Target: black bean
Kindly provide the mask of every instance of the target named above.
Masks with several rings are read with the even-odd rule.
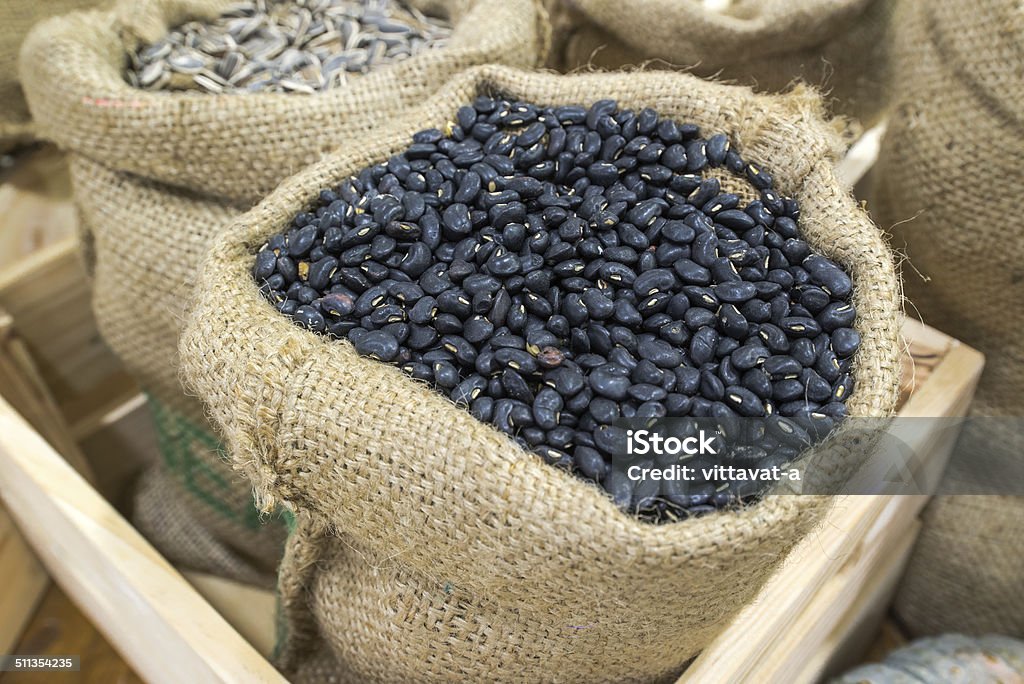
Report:
[[[370,331],[353,341],[356,349],[360,354],[383,361],[391,361],[398,355],[399,347],[398,341],[394,337],[387,333],[382,331]]]
[[[830,332],[840,328],[849,327],[853,324],[856,314],[855,308],[850,304],[839,302],[833,302],[824,308],[816,317],[823,330]]]
[[[737,304],[742,303],[752,298],[756,295],[756,288],[752,283],[741,281],[735,281],[717,284],[712,287],[714,294],[720,301]]]
[[[696,364],[702,364],[711,361],[714,357],[719,338],[718,334],[714,328],[703,326],[692,337],[690,343],[690,357]]]
[[[764,371],[755,368],[745,372],[741,378],[741,382],[742,386],[751,391],[762,400],[771,398],[772,390],[772,386],[770,378]]]
[[[602,481],[606,477],[610,470],[610,466],[604,459],[600,452],[590,446],[575,446],[573,453],[574,463],[584,477],[598,481]]]
[[[709,370],[701,372],[700,379],[700,393],[707,399],[711,401],[719,401],[724,397],[725,391],[725,386],[722,380],[716,374]]]
[[[656,268],[645,272],[638,276],[631,285],[640,297],[653,294],[656,292],[668,292],[675,286],[677,282],[676,278],[670,270],[663,268]]]
[[[726,388],[725,393],[725,403],[741,415],[749,417],[759,417],[765,414],[764,405],[758,396],[750,390],[742,386],[733,385]]]
[[[659,337],[673,345],[678,346],[684,345],[688,342],[690,335],[685,323],[681,321],[671,321],[659,327],[658,332]]]
[[[355,302],[350,295],[338,293],[324,295],[320,300],[320,307],[323,312],[333,316],[342,317],[348,316],[354,312],[356,307]]]
[[[855,330],[851,328],[838,328],[831,331],[831,346],[836,355],[841,358],[846,358],[852,356],[858,349],[861,341],[859,333]]]
[[[550,430],[557,427],[559,414],[563,406],[563,400],[561,395],[553,389],[545,387],[538,392],[533,403],[533,417],[536,425],[541,428],[546,430]]]
[[[765,362],[770,356],[768,349],[760,345],[754,344],[749,344],[739,348],[731,354],[732,361],[736,368],[743,370],[748,370]]]
[[[812,282],[816,283],[833,296],[839,298],[846,298],[852,291],[852,282],[850,278],[838,265],[823,257],[816,255],[810,255],[803,261],[802,266],[810,273]]]
[[[786,353],[789,349],[790,343],[784,331],[779,327],[769,323],[765,323],[760,325],[759,335],[767,347],[772,351],[776,353]]]
[[[487,380],[483,377],[475,374],[460,382],[452,391],[451,398],[456,404],[460,403],[469,406],[480,394],[487,387]]]
[[[582,390],[586,382],[582,373],[577,369],[564,366],[549,372],[546,376],[546,382],[564,397],[570,397],[575,395]]]
[[[625,399],[631,383],[625,368],[611,364],[606,364],[593,370],[588,377],[589,384],[593,391],[599,395],[618,401]],[[616,369],[621,369],[621,373]]]
[[[664,311],[672,298],[671,294],[663,292],[659,292],[642,298],[637,307],[641,314],[647,318]]]
[[[441,337],[435,328],[424,325],[420,325],[412,324],[410,327],[409,336],[404,343],[410,348],[417,351],[426,349],[430,347]]]
[[[581,300],[591,318],[598,320],[603,320],[611,317],[614,313],[614,302],[606,297],[596,288],[592,288],[585,291],[581,296]]]
[[[786,334],[795,337],[815,337],[821,333],[821,327],[815,319],[809,317],[791,316],[781,318],[779,325]]]
[[[602,452],[611,456],[625,453],[626,439],[626,431],[621,428],[609,425],[600,425],[593,432],[593,436],[596,448]]]
[[[683,360],[683,354],[666,341],[655,339],[647,339],[639,342],[638,347],[639,356],[643,359],[650,361],[660,368],[673,368],[679,366]]]
[[[487,318],[478,315],[471,318],[463,325],[463,335],[469,343],[477,344],[485,340],[490,337],[494,329],[493,325]]]
[[[803,369],[800,363],[788,355],[776,355],[768,358],[763,362],[762,367],[764,371],[774,378],[778,379],[790,377],[798,377],[801,373]]]

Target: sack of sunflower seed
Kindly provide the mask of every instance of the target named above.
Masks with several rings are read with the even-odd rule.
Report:
[[[0,152],[32,140],[31,118],[18,81],[17,64],[19,50],[26,35],[34,24],[46,18],[98,5],[100,0],[51,0],[47,2],[37,2],[33,0],[7,0],[0,5],[0,102],[4,103],[0,109]]]
[[[462,68],[497,61],[527,67],[544,60],[548,37],[546,13],[536,0],[311,0],[280,2],[220,0],[121,0],[107,10],[73,14],[40,24],[25,41],[20,71],[40,135],[70,151],[73,187],[94,281],[94,307],[102,334],[150,396],[165,459],[150,482],[175,483],[177,499],[209,536],[205,548],[225,547],[200,568],[247,580],[257,574],[271,583],[285,537],[283,523],[254,509],[250,484],[223,459],[218,441],[198,402],[185,395],[178,380],[177,340],[185,306],[194,289],[194,274],[205,248],[226,223],[288,175],[416,106]],[[199,562],[192,542],[160,523],[172,521],[161,509],[169,499],[155,485],[140,489],[137,505],[141,525],[168,558],[196,567]]]
[[[1000,0],[985,0],[964,13],[960,4],[946,0],[925,3],[899,2],[893,51],[897,68],[892,112],[873,177],[869,206],[881,224],[892,227],[894,244],[905,250],[913,268],[907,271],[905,293],[924,321],[983,351],[988,359],[970,415],[994,418],[967,422],[957,452],[1017,461],[1024,446],[1021,430],[1013,421],[1024,414],[1024,345],[1019,334],[1024,322],[1024,281],[1019,273],[1024,254],[1024,234],[1004,218],[1015,213],[1023,196],[1017,177],[1024,152],[1024,82],[1018,77],[1024,67],[1024,17],[1016,5]],[[1020,562],[1019,539],[1024,530],[1024,498],[1013,496],[959,496],[936,496],[925,513],[923,529],[896,600],[897,613],[916,635],[956,630],[1024,635],[1024,567]],[[955,493],[958,461],[955,457],[941,491]]]
[[[627,67],[680,68],[702,76],[720,78],[753,87],[762,92],[781,92],[798,79],[825,89],[834,111],[859,120],[865,127],[873,124],[884,110],[888,69],[888,34],[892,4],[889,0],[734,0],[719,8],[698,0],[561,0],[569,7],[570,27],[555,47],[566,70],[589,66],[608,69]]]
[[[775,97],[672,73],[554,75],[486,65],[460,74],[416,112],[382,127],[287,181],[217,238],[206,259],[181,340],[180,357],[185,382],[205,403],[235,464],[250,476],[265,510],[282,503],[296,520],[279,576],[282,614],[278,665],[296,681],[443,681],[455,676],[471,680],[658,681],[677,674],[751,597],[827,506],[827,496],[778,494],[755,499],[725,483],[707,481],[688,489],[638,483],[611,462],[620,418],[761,416],[778,435],[850,416],[887,417],[896,399],[898,290],[893,263],[878,231],[834,177],[833,164],[843,146],[823,117],[821,98],[806,88]],[[745,454],[767,468],[798,457],[782,448]]]

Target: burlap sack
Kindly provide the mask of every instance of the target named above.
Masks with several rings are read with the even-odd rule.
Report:
[[[446,46],[375,71],[345,87],[310,96],[272,93],[250,94],[231,97],[189,92],[151,93],[130,87],[122,77],[126,50],[164,35],[169,27],[188,19],[218,16],[233,0],[119,0],[110,11],[75,14],[39,25],[24,42],[20,66],[26,95],[40,135],[117,170],[237,201],[255,201],[271,190],[281,179],[325,155],[339,144],[339,134],[368,135],[393,113],[415,105],[464,67],[493,62],[528,68],[544,62],[549,40],[548,16],[538,0],[411,0],[412,5],[450,17],[455,29]]]
[[[1024,294],[1024,236],[1014,218],[1024,198],[1020,177],[1024,154],[1024,19],[1019,4],[1008,0],[983,0],[966,11],[962,3],[945,0],[922,3],[906,0],[899,4],[896,17],[894,106],[876,169],[869,205],[881,225],[893,225],[894,247],[905,249],[914,269],[907,269],[906,295],[925,321],[985,352],[987,361],[973,415],[1024,416]],[[963,497],[937,498],[925,514],[926,523],[897,599],[897,612],[914,633],[936,633],[950,629],[1024,635],[1024,567],[1019,546],[1024,527],[1024,497]],[[993,423],[969,428],[960,449],[983,453],[995,449],[1014,459],[1020,458],[1021,430],[1007,422],[1002,433],[992,432]]]
[[[543,60],[548,40],[546,13],[536,0],[415,0],[418,7],[450,16],[457,27],[448,45],[360,78],[349,87],[312,96],[276,94],[214,95],[199,93],[148,93],[128,87],[122,76],[127,51],[139,42],[155,39],[188,17],[215,17],[230,0],[120,0],[108,11],[83,12],[45,22],[26,39],[22,63],[27,98],[39,122],[39,132],[72,152],[72,180],[94,278],[94,308],[102,334],[150,396],[162,436],[164,484],[174,483],[178,509],[189,509],[205,536],[202,547],[222,546],[232,552],[209,558],[219,574],[244,580],[258,575],[270,582],[282,552],[285,530],[278,519],[261,521],[252,503],[251,485],[223,459],[199,403],[185,396],[178,381],[177,338],[196,269],[209,242],[227,221],[289,174],[349,139],[359,137],[433,93],[447,78],[466,66],[495,60],[529,67]],[[170,521],[163,509],[168,498],[151,486],[140,490],[136,504],[139,519],[159,549],[173,561],[195,568],[197,555],[186,537],[151,521]]]
[[[185,395],[178,379],[177,341],[196,270],[214,234],[243,210],[229,203],[200,198],[191,193],[111,170],[80,155],[72,155],[70,167],[81,227],[89,237],[93,283],[93,307],[99,330],[108,344],[148,394],[163,461],[136,494],[134,522],[165,556],[177,564],[240,580],[271,585],[283,548],[285,529],[277,519],[262,520],[253,504],[251,484],[222,457],[215,433],[206,420],[200,402]],[[208,554],[199,550],[224,548],[224,552]],[[187,510],[188,518],[178,516]]]
[[[484,66],[457,77],[413,116],[398,120],[281,185],[268,199],[236,221],[211,249],[181,341],[182,372],[224,435],[230,456],[253,480],[265,506],[283,502],[297,517],[279,580],[285,631],[278,662],[290,675],[314,681],[327,670],[351,681],[515,680],[520,681],[649,680],[675,674],[758,588],[793,544],[812,527],[828,501],[814,496],[776,496],[748,509],[657,527],[621,514],[598,488],[550,466],[398,369],[357,355],[348,341],[333,341],[298,328],[263,300],[250,274],[257,246],[315,199],[321,189],[406,147],[414,130],[448,122],[460,104],[496,92],[542,104],[587,103],[610,96],[626,107],[653,106],[659,113],[731,134],[745,156],[773,170],[779,189],[800,199],[808,240],[851,270],[864,344],[856,361],[857,391],[848,405],[854,415],[883,416],[892,410],[896,394],[898,296],[893,264],[878,232],[836,181],[831,167],[840,145],[821,117],[821,102],[808,90],[773,98],[679,74],[557,76]]]
[[[858,119],[865,125],[872,125],[884,109],[888,63],[888,32],[892,0],[735,0],[722,10],[709,9],[702,0],[561,0],[570,7],[573,27],[554,46],[567,70],[591,65],[607,69],[645,65],[651,68],[681,67],[701,76],[720,78],[751,86],[763,92],[781,92],[797,78],[828,91],[835,111]]]
[[[252,559],[240,556],[237,552],[209,533],[187,504],[188,500],[179,495],[180,485],[174,474],[162,464],[158,463],[149,468],[141,477],[137,487],[132,523],[144,536],[161,540],[172,548],[176,554],[175,562],[190,569],[216,574],[223,574],[226,568],[231,569],[231,576],[239,581],[258,586],[273,586],[273,575],[255,571]]]
[[[31,118],[18,81],[17,65],[18,53],[24,38],[34,24],[48,17],[55,16],[100,4],[100,0],[4,0],[0,5],[0,153],[32,139]]]

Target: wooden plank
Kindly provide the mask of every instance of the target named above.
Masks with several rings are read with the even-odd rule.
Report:
[[[264,656],[269,657],[274,649],[276,637],[276,628],[275,621],[277,600],[275,592],[255,587],[205,573],[186,571],[183,576],[209,604],[251,644]]]
[[[99,492],[119,510],[128,510],[132,493],[131,486],[142,471],[160,459],[156,429],[144,395],[139,394],[107,414],[90,423],[84,433],[78,437],[81,448],[97,476],[95,486]]]
[[[77,252],[77,242],[73,236],[27,256],[17,264],[0,272],[0,307],[10,314],[19,333],[30,351],[43,379],[71,425],[97,412],[103,412],[137,392],[135,384],[100,337],[92,312],[88,282]]]
[[[49,578],[44,568],[21,535],[12,525],[8,513],[0,506],[0,577],[3,581],[3,587],[0,593],[0,654],[14,653],[13,649],[33,614],[37,605],[49,583]]]
[[[774,678],[800,684],[813,684],[824,676],[857,664],[883,620],[899,580],[908,561],[922,523],[915,517],[901,536],[891,535],[856,564],[845,568],[836,576],[811,610],[806,611],[795,626],[794,633],[811,633],[819,629],[829,635],[819,644],[793,644],[793,648],[785,652],[785,664],[774,671]]]
[[[850,148],[845,156],[836,166],[835,171],[840,182],[846,189],[852,189],[865,175],[871,168],[877,158],[882,138],[886,129],[886,123],[882,122],[865,132]]]
[[[150,682],[282,682],[286,681],[199,594],[8,405],[0,398],[0,495],[54,577],[139,674]]]
[[[45,672],[23,672],[0,674],[0,684],[50,684],[54,682],[86,682],[128,684],[142,684],[142,680],[130,668],[96,629],[58,586],[50,585],[30,623],[25,630],[21,639],[12,649],[12,653],[48,656],[79,655],[81,670],[74,675],[57,675]]]
[[[926,496],[840,496],[820,527],[796,546],[779,571],[769,580],[758,595],[680,677],[680,683],[711,681],[789,681],[772,670],[772,654],[785,653],[795,641],[816,653],[830,630],[797,631],[796,626],[802,615],[829,601],[828,584],[868,540],[884,540],[889,533],[899,534],[902,522],[913,519],[928,500]],[[942,355],[921,385],[900,410],[901,417],[963,416],[972,397],[983,365],[983,355],[917,322],[908,320],[903,327],[904,337],[920,349]],[[948,434],[927,428],[935,422],[909,421],[914,427],[899,436],[918,454],[926,455],[930,479],[938,478],[954,445]],[[848,592],[866,581],[861,575],[850,575]]]
[[[77,241],[77,216],[73,206],[70,179],[64,155],[52,147],[43,147],[19,157],[0,183],[0,306],[11,314],[45,381],[71,423],[121,401],[134,387],[118,361],[101,340],[92,316],[89,283],[80,259]]]
[[[64,156],[56,148],[47,146],[27,153],[16,159],[13,167],[4,176],[0,185],[0,271],[19,262],[36,251],[76,235],[76,217],[71,198],[70,176]]]
[[[78,445],[71,435],[70,430],[33,361],[26,347],[14,329],[13,320],[6,312],[0,310],[0,392],[22,416],[90,482],[95,481],[92,471]]]

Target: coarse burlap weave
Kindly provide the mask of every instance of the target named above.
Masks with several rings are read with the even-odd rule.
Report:
[[[32,139],[32,129],[31,118],[18,81],[17,63],[19,50],[26,35],[34,24],[46,18],[98,5],[101,0],[3,0],[0,4],[0,153]]]
[[[251,485],[221,457],[217,440],[198,401],[185,396],[178,379],[177,342],[186,302],[192,293],[194,274],[210,241],[226,223],[288,175],[348,141],[359,138],[428,97],[460,68],[492,61],[531,67],[544,59],[549,38],[546,13],[537,0],[415,0],[416,7],[450,17],[456,27],[448,45],[353,80],[350,86],[310,96],[298,94],[215,95],[196,92],[146,92],[129,87],[122,77],[128,51],[142,41],[151,41],[188,18],[215,17],[231,0],[120,0],[107,11],[82,12],[43,23],[25,41],[22,63],[26,94],[42,134],[71,152],[75,201],[82,217],[83,241],[94,277],[94,306],[101,333],[152,399],[164,458],[162,483],[176,483],[179,510],[188,508],[206,536],[203,547],[223,546],[233,553],[209,558],[219,574],[244,580],[258,574],[270,582],[282,552],[285,530],[278,520],[261,521],[252,502]],[[168,526],[145,524],[155,545],[173,561],[196,568],[196,555],[187,539]],[[151,487],[140,490],[135,506],[141,521],[170,521],[159,508],[168,500]],[[226,558],[246,560],[245,564],[217,562]]]
[[[885,83],[888,76],[888,34],[892,0],[735,0],[720,10],[707,7],[703,0],[560,0],[569,7],[570,29],[556,33],[555,51],[566,70],[590,65],[607,69],[645,65],[655,69],[671,67],[683,68],[701,76],[719,78],[754,87],[763,92],[783,92],[796,78],[827,90],[835,111],[857,119],[866,126],[874,123],[885,108]]]
[[[228,568],[233,579],[255,586],[273,586],[273,576],[263,572],[255,571],[252,559],[242,556],[207,531],[201,520],[196,518],[186,499],[178,495],[181,486],[174,473],[169,471],[163,464],[157,463],[142,474],[136,488],[133,524],[139,532],[148,538],[158,539],[175,552],[175,562],[187,568],[220,575]]]
[[[816,523],[828,500],[817,496],[775,496],[746,509],[656,527],[618,512],[603,490],[550,466],[399,369],[358,355],[347,341],[331,340],[295,326],[262,298],[250,273],[259,245],[340,180],[403,149],[418,128],[446,125],[460,105],[482,94],[500,94],[544,105],[585,104],[611,96],[623,107],[654,107],[660,114],[730,134],[745,158],[771,169],[780,191],[799,198],[807,239],[852,272],[863,343],[854,367],[858,389],[848,404],[852,415],[885,416],[896,399],[898,290],[892,260],[876,229],[835,179],[832,166],[841,146],[822,117],[820,99],[806,88],[785,96],[757,96],[748,89],[705,82],[689,75],[660,73],[560,76],[490,66],[468,71],[452,81],[421,109],[290,179],[217,239],[207,259],[181,340],[182,371],[187,383],[205,402],[236,464],[249,474],[265,506],[283,502],[297,517],[278,581],[285,627],[278,663],[296,681],[317,681],[329,670],[345,681],[557,681],[652,680],[676,674],[756,591],[792,545]]]
[[[913,268],[906,270],[905,294],[924,321],[983,351],[988,358],[972,415],[1024,417],[1024,235],[1017,221],[1024,195],[1020,179],[1024,156],[1024,10],[1012,0],[983,0],[968,8],[952,0],[902,1],[896,10],[894,55],[897,64],[892,113],[875,172],[869,206],[881,225],[893,226],[894,247],[905,250]],[[1024,497],[937,497],[925,512],[925,524],[897,599],[897,612],[914,634],[959,630],[978,634],[989,630],[1024,637],[1024,561],[1019,542],[1024,533]],[[1022,458],[1022,430],[1008,419],[968,425],[959,451],[983,454],[997,449],[1011,459]]]
[[[127,49],[151,41],[188,18],[212,18],[231,5],[232,0],[119,0],[110,11],[79,13],[40,24],[24,42],[20,66],[27,99],[40,135],[108,167],[231,200],[254,202],[271,190],[280,180],[323,157],[346,139],[342,135],[368,136],[390,116],[423,100],[461,69],[489,62],[529,68],[544,62],[550,37],[546,11],[538,0],[411,0],[410,4],[450,18],[455,30],[444,48],[426,51],[353,80],[350,85],[313,95],[266,93],[219,96],[198,92],[149,92],[129,87],[123,76]]]
[[[167,558],[177,564],[244,581],[259,577],[260,584],[271,585],[283,548],[285,530],[278,520],[261,521],[253,502],[251,484],[225,460],[199,401],[185,395],[178,377],[177,341],[197,269],[213,236],[243,209],[109,169],[82,156],[72,154],[70,168],[81,227],[90,242],[93,312],[105,341],[148,394],[162,458],[150,480],[136,492],[134,522]],[[230,552],[206,555],[197,550],[222,548]],[[179,511],[189,511],[188,520],[175,518]]]

